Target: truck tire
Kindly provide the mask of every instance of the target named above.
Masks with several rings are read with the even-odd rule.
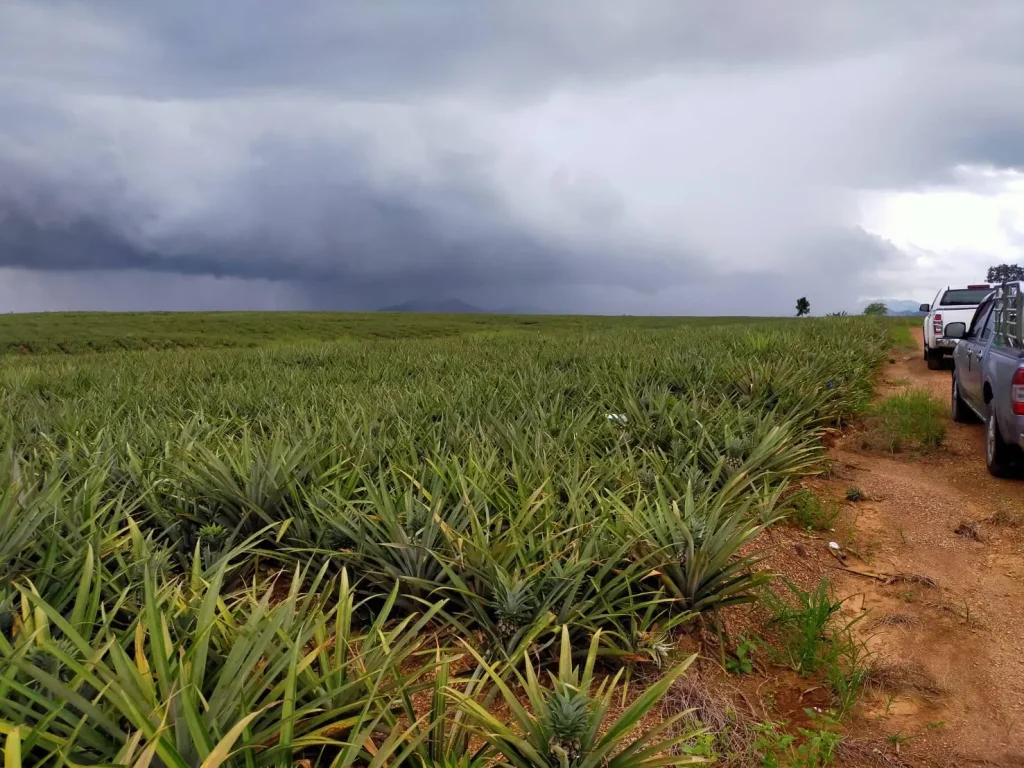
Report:
[[[954,422],[959,423],[970,423],[975,420],[974,415],[965,402],[960,394],[959,386],[955,370],[952,375],[951,398],[951,417]]]
[[[929,370],[940,370],[942,366],[942,362],[943,356],[941,352],[942,351],[926,349],[926,354],[927,366]]]
[[[986,423],[986,463],[988,471],[995,477],[1004,478],[1010,476],[1014,469],[1015,459],[1010,446],[1005,443],[1000,433],[994,406],[990,407]]]

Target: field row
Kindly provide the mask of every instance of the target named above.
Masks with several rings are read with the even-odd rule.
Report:
[[[207,313],[71,313],[0,315],[0,354],[58,354],[157,349],[211,349],[358,340],[437,338],[465,335],[504,335],[518,333],[588,333],[612,330],[647,330],[715,326],[749,322],[750,318],[592,317],[535,315],[419,315],[396,313],[282,312],[211,312]]]

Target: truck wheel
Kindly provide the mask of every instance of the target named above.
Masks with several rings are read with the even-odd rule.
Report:
[[[937,370],[941,369],[943,356],[940,350],[926,350],[926,354],[927,366],[929,370]]]
[[[1011,448],[1004,442],[1000,434],[994,406],[990,407],[988,417],[986,421],[986,462],[988,470],[993,476],[1003,478],[1007,477],[1011,474],[1014,467],[1014,457],[1011,453]]]
[[[951,417],[954,422],[959,423],[969,423],[973,421],[973,414],[960,395],[959,387],[955,371],[952,376],[951,401]]]

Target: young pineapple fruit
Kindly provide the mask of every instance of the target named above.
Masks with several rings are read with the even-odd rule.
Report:
[[[77,650],[74,644],[68,638],[59,638],[52,644],[56,647],[52,650],[46,647],[41,647],[29,653],[27,659],[29,663],[53,677],[57,678],[62,682],[66,683],[73,679],[75,673],[54,651],[55,649],[65,656],[77,657]]]
[[[423,505],[418,505],[408,511],[404,518],[404,529],[406,534],[413,537],[417,536],[428,523],[431,515],[431,510]]]
[[[642,630],[637,631],[635,638],[636,648],[648,656],[659,670],[668,658],[674,647],[668,634],[659,630],[656,625],[648,631]]]
[[[657,474],[654,469],[647,467],[643,467],[638,470],[637,475],[638,484],[643,492],[652,494],[657,492]]]
[[[217,543],[223,540],[226,535],[226,531],[224,527],[218,523],[211,523],[202,526],[198,532],[199,538],[205,542],[210,543]]]
[[[687,485],[693,489],[694,494],[699,494],[708,488],[708,476],[699,466],[692,464],[680,464],[676,471],[677,474],[684,478]]]
[[[13,596],[4,591],[0,590],[0,634],[10,637],[14,626],[15,612]]]
[[[201,551],[204,566],[209,567],[212,563],[214,559],[214,555],[219,552],[220,544],[227,538],[227,532],[225,528],[218,523],[211,523],[202,526],[198,531],[198,535],[201,542]]]
[[[725,463],[729,470],[736,472],[742,469],[747,454],[750,449],[749,441],[743,438],[731,437],[726,441],[725,448]]]
[[[549,742],[549,754],[556,763],[561,763],[563,758],[568,766],[577,766],[584,756],[582,752],[581,744],[589,728],[589,700],[585,693],[562,683],[549,695],[547,716],[550,735]]]
[[[67,638],[60,638],[54,643],[62,654],[71,658],[77,658],[78,654],[78,650],[72,641]],[[66,683],[72,680],[74,676],[74,670],[62,661],[58,661],[59,665],[59,671],[58,676],[61,681]]]
[[[335,552],[353,548],[355,543],[344,530],[338,527],[331,526],[324,531],[323,545],[327,550]]]
[[[500,578],[497,583],[495,591],[494,610],[497,621],[496,628],[499,636],[504,643],[510,640],[520,629],[529,624],[533,616],[533,598],[528,581],[510,580],[506,578]]]

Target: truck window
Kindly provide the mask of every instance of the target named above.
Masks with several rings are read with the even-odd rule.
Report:
[[[969,329],[966,336],[973,338],[979,335],[986,321],[990,316],[993,303],[991,300],[978,307],[973,318]]]
[[[993,330],[995,312],[991,311],[991,306],[984,321],[979,338],[983,342],[991,338]]]
[[[982,302],[991,291],[990,287],[982,289],[950,289],[945,292],[939,302],[940,306],[969,306],[976,305]]]

